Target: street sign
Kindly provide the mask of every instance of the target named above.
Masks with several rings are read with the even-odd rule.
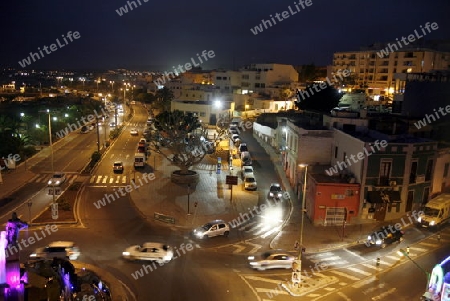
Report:
[[[52,213],[52,219],[56,220],[57,218],[58,220],[58,204],[56,203],[52,203],[51,207]]]
[[[238,177],[236,176],[231,176],[227,175],[226,178],[226,184],[235,185],[239,184],[238,183]]]
[[[48,194],[51,195],[55,194],[56,195],[60,195],[61,193],[61,188],[59,187],[53,187],[49,188]]]

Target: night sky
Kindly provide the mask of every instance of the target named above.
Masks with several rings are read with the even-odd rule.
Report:
[[[425,39],[450,39],[450,0],[419,1],[415,0],[312,0],[312,5],[303,9],[298,3],[299,13],[293,0],[236,0],[222,1],[214,0],[172,1],[139,0],[135,0],[138,7],[130,10],[126,0],[74,0],[23,0],[0,3],[0,19],[2,31],[1,67],[21,68],[18,62],[45,45],[49,46],[59,38],[61,44],[65,44],[29,65],[28,69],[53,68],[79,69],[128,68],[135,69],[155,68],[165,70],[175,64],[185,64],[203,50],[214,50],[215,57],[202,64],[203,69],[239,67],[251,63],[277,62],[295,65],[313,63],[317,65],[329,65],[332,61],[332,54],[337,51],[358,50],[362,46],[380,42],[388,42],[413,33],[427,22],[437,22],[440,28],[427,35]],[[269,20],[270,16],[288,10],[289,17],[256,35],[249,30],[260,24],[262,19]],[[79,31],[80,37],[66,44],[61,37],[69,32]],[[115,11],[126,5],[129,11],[121,16]],[[296,14],[289,13],[289,5]]]

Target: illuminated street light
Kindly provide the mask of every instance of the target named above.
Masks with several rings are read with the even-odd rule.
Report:
[[[304,219],[304,214],[305,210],[304,209],[305,205],[306,193],[306,185],[308,169],[308,164],[303,163],[298,165],[299,167],[304,168],[305,168],[304,179],[302,196],[301,209],[302,217],[301,221],[300,236],[299,248],[299,252],[298,259],[299,257],[300,266],[299,268],[301,272],[302,257],[302,254],[304,249],[303,244],[303,239]],[[300,272],[300,276],[301,278],[301,274]],[[300,278],[300,282],[301,284],[301,280]]]

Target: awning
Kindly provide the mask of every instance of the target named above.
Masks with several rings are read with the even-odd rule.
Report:
[[[368,202],[371,203],[397,203],[401,202],[400,193],[399,191],[368,191]]]

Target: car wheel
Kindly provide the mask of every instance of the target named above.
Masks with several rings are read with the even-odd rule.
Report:
[[[229,231],[225,231],[224,234],[225,237],[228,237],[229,233]]]
[[[208,235],[204,235],[203,238],[204,239],[208,239],[210,237]]]
[[[267,268],[265,266],[261,266],[257,269],[260,271],[263,271]]]

